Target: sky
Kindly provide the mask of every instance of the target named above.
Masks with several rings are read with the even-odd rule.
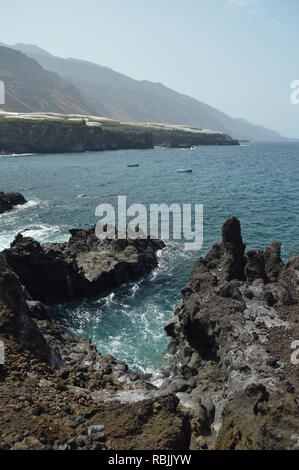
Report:
[[[242,117],[253,123],[274,129],[286,136],[299,138],[299,105],[290,104],[291,83],[299,78],[299,0],[79,0],[0,0],[0,42],[11,44],[20,42],[37,45],[58,56],[79,58],[92,61],[111,68],[139,80],[144,79],[162,83],[180,92],[190,95],[235,117]]]

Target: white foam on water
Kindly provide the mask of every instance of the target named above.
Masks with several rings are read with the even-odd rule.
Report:
[[[131,288],[131,297],[135,297],[137,293],[140,289],[140,285],[139,283],[135,283]]]
[[[60,226],[53,226],[45,224],[40,224],[36,225],[28,226],[21,228],[19,228],[17,232],[15,231],[9,231],[0,233],[0,250],[9,248],[17,233],[22,233],[23,236],[33,238],[41,243],[53,242],[54,243],[62,243],[68,241],[69,235],[62,233]]]
[[[0,155],[1,158],[10,157],[14,157],[31,156],[36,155],[38,154],[30,153],[25,153],[21,154],[14,153],[10,154]]]
[[[41,224],[37,225],[23,229],[21,232],[24,236],[33,238],[41,243],[51,242],[52,243],[56,243],[54,242],[61,243],[69,240],[69,235],[63,234],[61,230],[61,226],[53,226],[45,224]]]
[[[177,264],[173,262],[179,258],[183,258],[190,259],[194,257],[194,252],[185,250],[185,244],[173,241],[168,241],[165,249],[160,251],[157,253],[158,263],[158,267],[151,272],[150,277],[150,281],[155,281],[159,275],[168,276],[173,276],[172,268]]]
[[[40,204],[41,201],[39,200],[29,200],[28,202],[22,205],[18,205],[14,208],[16,208],[16,210],[21,210],[26,209],[32,207],[34,207]]]
[[[115,293],[112,293],[106,297],[102,299],[100,299],[101,304],[104,300],[104,303],[106,307],[110,307],[112,305],[115,298]]]
[[[29,200],[28,202],[22,205],[13,206],[15,207],[10,211],[6,212],[0,215],[0,223],[5,229],[0,231],[0,250],[4,249],[9,248],[10,244],[14,239],[17,234],[22,230],[27,228],[27,226],[23,227],[19,225],[20,216],[24,211],[28,211],[33,209],[38,206],[42,202],[39,200]],[[11,226],[11,229],[7,229],[8,226]],[[13,227],[17,224],[17,228]]]
[[[159,386],[163,380],[163,370],[167,365],[168,358],[166,349],[168,341],[163,327],[166,322],[173,312],[178,300],[172,293],[172,278],[176,276],[176,262],[180,259],[190,259],[194,258],[194,253],[185,251],[183,242],[168,242],[166,248],[158,252],[158,267],[151,273],[138,280],[121,286],[108,296],[97,299],[91,302],[87,301],[67,307],[63,315],[59,312],[58,320],[72,335],[88,336],[102,354],[111,355],[126,362],[130,368],[144,375],[152,384]],[[168,295],[169,301],[165,301],[164,295]]]
[[[114,337],[110,337],[111,353],[113,355],[118,355],[122,348],[122,337],[120,336],[112,336]]]
[[[28,202],[22,205],[17,205],[10,211],[4,213],[0,215],[0,219],[8,222],[11,222],[12,218],[14,218],[16,214],[25,210],[27,210],[31,208],[33,208],[39,205],[41,201],[39,200],[29,200]]]
[[[11,242],[14,240],[16,233],[7,232],[7,233],[2,234],[1,232],[0,239],[0,251],[1,251],[10,247]]]

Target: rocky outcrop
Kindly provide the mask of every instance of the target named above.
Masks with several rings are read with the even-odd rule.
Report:
[[[162,241],[146,239],[128,240],[117,239],[100,241],[95,234],[95,229],[89,230],[71,230],[70,240],[66,243],[40,245],[35,239],[23,237],[20,233],[16,238],[9,249],[2,252],[8,263],[26,288],[32,298],[49,305],[62,303],[78,299],[102,294],[127,282],[137,279],[157,266],[157,251],[163,249],[165,245]]]
[[[180,380],[180,386],[175,389],[177,397],[194,409],[198,410],[198,403],[205,410],[204,402],[208,399],[210,409],[214,409],[210,422],[210,431],[193,433],[192,445],[196,448],[201,445],[221,449],[294,449],[298,447],[299,425],[298,384],[298,367],[291,363],[291,343],[299,338],[298,317],[298,301],[299,257],[295,257],[285,266],[281,259],[279,242],[264,250],[249,251],[245,256],[245,246],[242,240],[239,221],[232,217],[223,226],[222,243],[213,247],[206,257],[197,261],[183,294],[183,301],[165,328],[172,340],[170,349],[176,355],[175,374]],[[165,382],[164,388],[169,390],[169,383]]]
[[[6,361],[0,372],[1,413],[0,418],[0,449],[27,450],[72,450],[78,449],[89,450],[142,450],[146,449],[175,450],[188,449],[190,441],[190,425],[178,408],[179,401],[175,396],[156,390],[127,368],[125,364],[119,363],[111,357],[103,357],[86,341],[76,341],[59,331],[55,331],[55,324],[44,321],[38,325],[61,354],[63,361],[59,369],[40,362],[37,357],[11,338],[5,338]]]
[[[8,193],[0,192],[0,214],[11,210],[15,207],[13,206],[21,205],[25,204],[27,202],[21,193]]]
[[[67,153],[91,151],[113,150],[124,149],[146,149],[153,148],[152,134],[143,132],[131,132],[87,126],[84,121],[75,122],[65,121],[58,121],[47,119],[36,120],[16,119],[0,120],[0,154],[22,153]]]
[[[189,447],[190,437],[190,427],[188,422],[178,409],[179,400],[171,394],[162,392],[143,380],[123,363],[118,362],[112,357],[104,357],[86,340],[76,340],[64,333],[51,321],[42,304],[32,300],[17,276],[13,273],[1,254],[0,259],[0,339],[5,345],[5,364],[0,366],[0,387],[1,403],[0,426],[0,449],[27,450],[110,449],[114,450],[169,449],[185,449]]]
[[[169,450],[210,449],[297,449],[299,440],[298,365],[291,363],[292,343],[299,338],[298,317],[298,291],[299,257],[293,257],[286,265],[281,260],[279,242],[265,249],[246,253],[238,220],[232,217],[224,224],[221,243],[213,247],[206,257],[198,260],[182,293],[184,298],[165,329],[171,338],[170,350],[173,358],[163,384],[157,388],[113,358],[102,356],[88,340],[77,340],[62,332],[51,320],[51,312],[39,300],[44,297],[51,304],[62,298],[74,299],[74,291],[86,295],[98,291],[101,281],[108,289],[156,265],[155,252],[164,246],[159,242],[146,240],[128,242],[121,240],[100,242],[95,237],[93,230],[72,230],[69,243],[42,246],[32,239],[18,236],[10,249],[0,254],[0,338],[5,344],[5,364],[0,367],[1,412],[0,417],[0,449],[86,449],[137,450],[146,449]],[[130,274],[124,278],[124,266]]]
[[[0,366],[0,389],[1,403],[0,426],[0,449],[27,450],[109,449],[116,450],[168,449],[183,450],[189,447],[191,431],[189,422],[178,407],[180,401],[173,395],[159,390],[128,369],[127,365],[109,357],[102,356],[88,340],[76,340],[63,332],[50,320],[50,312],[34,296],[33,282],[39,282],[40,293],[45,293],[51,275],[58,278],[58,284],[50,284],[48,298],[53,301],[62,295],[63,288],[55,298],[54,291],[61,281],[69,297],[77,286],[103,282],[106,287],[114,285],[137,276],[156,265],[155,252],[164,245],[150,240],[130,242],[118,240],[103,245],[95,239],[93,231],[74,230],[69,244],[42,247],[33,240],[17,237],[10,255],[0,253],[0,339],[5,344],[5,364]],[[31,295],[7,262],[6,256],[19,268],[24,264],[20,273],[31,289]],[[77,279],[82,283],[75,287]],[[34,269],[38,270],[33,278]]]

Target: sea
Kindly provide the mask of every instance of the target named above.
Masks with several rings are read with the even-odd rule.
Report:
[[[206,254],[213,244],[221,240],[221,228],[226,219],[233,215],[240,219],[243,237],[248,249],[262,248],[279,239],[282,244],[282,256],[285,262],[293,255],[299,253],[299,142],[281,143],[248,143],[235,147],[208,146],[191,149],[165,149],[113,151],[89,153],[38,155],[12,155],[0,157],[0,191],[20,191],[28,201],[26,205],[17,207],[10,212],[0,216],[0,250],[8,248],[18,232],[23,232],[41,242],[63,242],[69,239],[69,229],[91,227],[99,220],[94,211],[99,204],[110,204],[117,208],[118,195],[126,196],[128,205],[135,203],[144,204],[147,208],[151,204],[203,204],[204,238],[203,247],[198,251],[185,250],[184,240],[171,240],[166,242],[166,249],[158,253],[159,267],[136,282],[122,286],[103,298],[95,298],[58,306],[53,309],[53,317],[60,326],[74,336],[90,338],[100,352],[126,362],[133,369],[157,381],[161,379],[161,372],[170,359],[167,352],[168,340],[163,327],[171,317],[181,298],[181,292],[198,257]],[[176,171],[187,169],[193,172]]]

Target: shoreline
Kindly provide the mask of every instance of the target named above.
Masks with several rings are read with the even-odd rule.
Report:
[[[200,129],[169,125],[124,123],[90,116],[75,117],[63,115],[12,115],[0,113],[0,155],[17,154],[40,154],[94,152],[108,150],[135,149],[152,149],[156,146],[171,148],[191,148],[202,145],[239,145],[238,141],[223,133]]]
[[[299,420],[299,411],[295,404],[298,382],[295,369],[287,361],[288,336],[290,331],[295,338],[298,327],[295,322],[298,311],[298,296],[296,288],[299,257],[293,257],[286,266],[280,259],[280,244],[273,244],[266,251],[258,250],[245,253],[239,222],[233,218],[224,224],[222,244],[214,246],[205,258],[197,261],[183,294],[182,302],[165,328],[172,341],[169,350],[174,362],[161,386],[157,388],[129,369],[127,365],[109,356],[104,358],[88,340],[77,340],[70,337],[54,324],[36,295],[25,298],[20,289],[20,278],[31,293],[30,269],[24,272],[17,267],[30,267],[25,259],[29,240],[18,238],[10,250],[5,250],[0,256],[0,320],[1,333],[7,348],[8,362],[0,370],[0,385],[3,389],[4,402],[9,405],[5,414],[8,427],[0,437],[0,448],[35,449],[159,449],[168,450],[297,448],[292,438]],[[287,425],[276,422],[275,409],[284,405],[283,418]],[[13,377],[19,377],[22,391],[12,394]],[[5,280],[8,275],[15,288],[5,295]],[[14,426],[14,413],[18,413],[18,434]],[[249,346],[254,348],[252,359],[245,354]],[[50,437],[45,431],[50,424],[55,430]],[[66,249],[67,244],[57,245],[58,251]],[[279,433],[281,437],[280,442],[270,437]],[[145,423],[140,429],[136,415]],[[28,316],[25,325],[19,314]],[[14,268],[22,278],[15,277]],[[91,426],[96,426],[96,432],[92,433]],[[29,260],[37,257],[31,253]],[[41,286],[37,292],[44,292]],[[231,334],[240,330],[238,335]]]

